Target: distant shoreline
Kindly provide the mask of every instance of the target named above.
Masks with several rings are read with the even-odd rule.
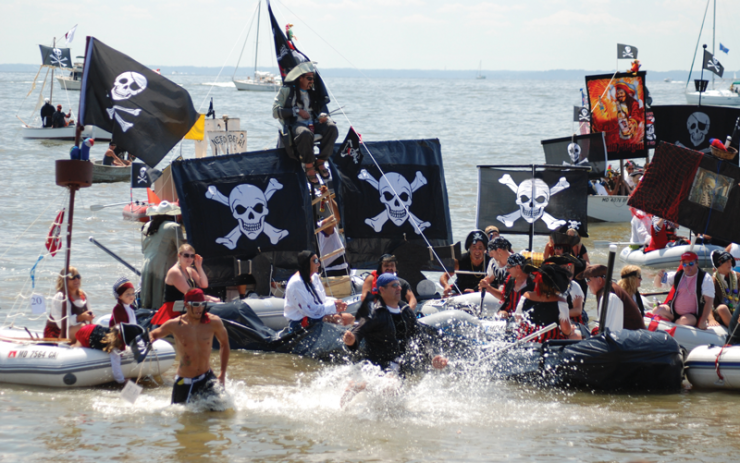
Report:
[[[366,78],[447,79],[475,79],[479,72],[478,70],[431,70],[409,69],[363,69],[341,68],[320,68],[322,75],[327,77]],[[533,80],[581,80],[587,75],[610,74],[615,70],[562,70],[541,71],[482,70],[481,73],[491,80],[510,80],[514,79]],[[166,76],[174,74],[213,76],[217,75],[222,68],[216,67],[174,66],[161,66],[151,65],[151,69],[160,69],[162,74]],[[663,71],[652,71],[645,69],[648,73],[648,80],[663,80],[667,79],[683,81],[687,79],[687,70]],[[0,64],[0,72],[34,72],[38,71],[38,65],[24,64]],[[253,73],[251,69],[244,68],[237,74],[242,78]],[[234,68],[227,67],[222,70],[222,76],[231,76],[234,72]],[[259,70],[277,73],[277,68],[262,68]],[[725,71],[726,80],[731,80],[729,76],[734,75],[735,71]],[[694,72],[693,78],[699,78],[699,72]]]

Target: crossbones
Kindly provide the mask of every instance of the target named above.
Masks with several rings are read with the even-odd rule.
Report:
[[[499,182],[507,186],[517,195],[516,200],[519,210],[503,216],[497,216],[497,220],[503,223],[509,228],[513,226],[514,222],[520,218],[524,218],[528,223],[533,223],[539,219],[542,219],[550,230],[554,230],[563,225],[565,225],[566,221],[553,217],[544,211],[549,202],[551,196],[569,188],[570,184],[566,181],[565,177],[561,177],[556,185],[550,189],[542,179],[528,179],[517,185],[508,173],[499,178]]]
[[[707,63],[707,67],[709,68],[713,68],[718,74],[719,72],[719,66],[720,64],[716,58],[712,58]]]
[[[137,179],[137,184],[146,184],[148,183],[147,172],[147,168],[145,167],[141,167],[139,173],[139,175]]]
[[[625,46],[624,51],[623,49],[623,54],[622,58],[634,58],[632,51],[630,46]]]
[[[366,219],[365,223],[374,229],[376,233],[381,231],[383,227],[388,220],[400,227],[408,220],[414,227],[416,233],[421,234],[425,228],[432,226],[430,222],[423,222],[409,210],[412,203],[413,192],[428,183],[421,172],[417,171],[415,178],[411,184],[399,173],[386,173],[378,182],[366,170],[362,169],[358,175],[358,179],[366,181],[379,191],[380,201],[387,208],[375,217]]]
[[[57,65],[61,67],[65,67],[68,65],[67,64],[63,62],[67,60],[67,58],[62,56],[62,51],[57,48],[53,48],[53,53],[50,57],[51,61],[52,64]]]
[[[211,199],[230,207],[233,216],[239,223],[231,232],[224,237],[218,238],[215,241],[231,250],[235,249],[242,234],[251,240],[255,240],[263,231],[273,246],[288,235],[290,231],[278,229],[265,222],[265,218],[269,213],[267,203],[276,191],[282,189],[283,185],[273,178],[263,192],[260,188],[250,184],[242,184],[233,188],[228,198],[218,191],[215,186],[210,185],[205,194],[206,198]]]
[[[141,113],[141,109],[132,109],[117,105],[115,105],[111,108],[107,108],[106,110],[108,113],[110,118],[113,119],[114,117],[121,127],[123,132],[125,132],[135,124],[127,122],[121,118],[117,111],[125,112],[137,116]]]

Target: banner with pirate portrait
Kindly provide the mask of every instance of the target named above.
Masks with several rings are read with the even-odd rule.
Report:
[[[43,66],[72,68],[70,48],[56,48],[39,45],[41,53]]]
[[[261,253],[275,253],[275,266],[290,266],[296,253],[302,250],[315,248],[313,231],[311,202],[304,174],[298,163],[288,158],[284,150],[280,149],[172,162],[172,171],[189,243],[204,257],[204,262],[209,268],[209,280],[212,273],[221,285],[234,278],[234,258],[245,260],[250,259]]]
[[[586,76],[586,84],[590,106],[592,110],[591,119],[591,132],[605,132],[608,160],[613,160],[646,157],[648,152],[645,143],[646,130],[645,121],[645,89],[644,85],[645,71],[635,73],[621,73],[590,76]]]
[[[698,151],[709,150],[710,138],[716,138],[724,142],[727,136],[732,134],[736,122],[740,116],[740,108],[712,106],[674,105],[660,105],[651,107],[654,117],[655,137],[657,141],[662,141]],[[732,147],[738,147],[738,140],[732,140]]]
[[[112,133],[112,141],[121,149],[134,155],[152,168],[188,133],[199,117],[187,90],[127,56],[109,47],[93,37],[88,37],[81,91],[79,115],[80,123],[94,125]]]
[[[496,225],[503,234],[529,234],[533,223],[535,234],[548,234],[565,226],[576,229],[581,236],[588,236],[587,223],[588,173],[584,170],[545,170],[537,169],[533,178],[532,167],[478,166],[479,175],[477,217],[477,228],[483,229],[489,225]]]
[[[603,132],[598,133],[547,140],[541,140],[545,154],[546,163],[550,164],[568,166],[590,167],[591,171],[588,174],[589,178],[598,179],[606,176],[607,163],[605,137]]]

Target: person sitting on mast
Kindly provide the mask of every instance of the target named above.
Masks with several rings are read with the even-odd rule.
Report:
[[[338,131],[336,125],[330,118],[325,103],[320,100],[313,83],[316,77],[314,65],[310,62],[303,62],[291,70],[284,79],[285,83],[276,96],[273,105],[273,117],[280,120],[283,127],[283,134],[287,135],[286,144],[292,144],[293,149],[288,151],[289,155],[303,163],[308,180],[313,184],[318,184],[317,170],[323,179],[328,179],[330,175],[326,162],[333,153],[335,142],[338,136]],[[314,155],[314,134],[321,135],[318,156]]]

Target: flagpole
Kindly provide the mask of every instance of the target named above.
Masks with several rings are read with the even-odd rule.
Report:
[[[51,75],[52,79],[51,80],[50,91],[50,95],[49,99],[51,104],[53,104],[53,97],[54,77],[54,67],[52,67]],[[53,41],[53,47],[51,48],[56,48],[56,39],[54,36]],[[52,62],[53,64],[53,61],[49,61]]]
[[[699,94],[699,100],[698,107],[702,106],[701,105],[701,99],[703,91],[704,86],[703,81],[703,71],[706,63],[704,63],[704,58],[702,58],[702,64],[700,77]],[[708,45],[704,44],[703,45],[704,53],[706,50],[707,46]],[[703,53],[703,57],[705,56]]]
[[[531,166],[532,172],[532,184],[531,201],[534,201],[535,195],[535,179],[536,167],[533,163]],[[529,251],[533,253],[534,252],[533,248],[534,228],[534,222],[530,223],[529,246]]]

